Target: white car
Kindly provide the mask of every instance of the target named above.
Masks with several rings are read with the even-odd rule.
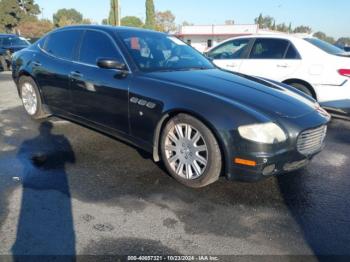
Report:
[[[252,35],[234,38],[225,41],[207,51],[206,54],[219,67],[231,71],[270,79],[290,85],[312,96],[322,105],[329,108],[342,108],[346,113],[350,113],[350,55],[343,50],[316,38],[310,37],[302,38],[289,35]]]

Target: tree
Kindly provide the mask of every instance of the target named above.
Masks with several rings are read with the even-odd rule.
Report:
[[[146,17],[145,28],[150,29],[156,29],[156,24],[155,9],[153,0],[146,0]]]
[[[144,26],[144,25],[141,19],[135,16],[126,16],[121,19],[121,25],[124,26],[134,27],[138,27],[140,28]]]
[[[227,20],[225,21],[225,25],[234,25],[235,23],[236,22],[232,19],[233,20]]]
[[[350,46],[350,37],[342,37],[338,39],[336,43],[338,46]]]
[[[25,19],[34,18],[41,12],[38,5],[34,3],[34,0],[0,0],[0,25],[4,30],[8,32],[13,32],[16,27]]]
[[[193,26],[194,24],[190,22],[186,21],[183,21],[182,24],[182,26]]]
[[[22,22],[18,27],[20,34],[27,38],[39,38],[53,29],[54,27],[53,23],[49,20],[43,19],[44,20],[40,20],[32,21]]]
[[[89,25],[93,24],[93,21],[91,19],[87,18],[83,18],[82,22],[80,23],[82,24]]]
[[[276,27],[277,31],[284,32],[285,32],[285,33],[289,31],[289,27],[284,23],[280,23],[282,24],[278,24]]]
[[[108,23],[111,25],[116,26],[120,26],[119,8],[119,1],[117,0],[111,0],[110,15],[109,13]]]
[[[163,32],[169,33],[174,31],[176,30],[175,17],[172,13],[171,11],[167,10],[168,11],[161,12],[157,12],[156,15],[156,30]]]
[[[255,23],[259,25],[259,28],[264,29],[271,29],[274,21],[274,18],[270,16],[264,16],[261,14],[260,13],[259,17],[255,18]]]
[[[255,20],[255,24],[258,24],[260,29],[261,28],[263,27],[263,16],[261,12],[260,15],[256,18],[255,18],[254,22]]]
[[[78,24],[82,23],[83,19],[83,15],[81,13],[74,9],[59,9],[53,16],[53,21],[55,26],[58,27],[66,26],[67,25]]]
[[[102,22],[103,25],[108,25],[109,23],[108,24],[108,19],[106,18],[107,19],[103,19]]]
[[[274,31],[276,30],[276,21],[274,20],[273,24],[271,29]]]
[[[26,15],[31,16],[35,16],[39,14],[40,14],[40,10],[39,5],[35,4],[35,1],[33,0],[17,0],[18,3],[21,9]]]
[[[302,25],[300,26],[299,26],[294,29],[294,33],[305,33],[310,34],[312,32],[312,28],[308,26]]]
[[[314,38],[315,37],[319,39],[327,42],[333,44],[335,44],[335,39],[332,37],[326,35],[325,33],[321,32],[317,32],[314,34]]]
[[[291,22],[290,24],[289,22],[288,33],[292,33],[293,31]]]

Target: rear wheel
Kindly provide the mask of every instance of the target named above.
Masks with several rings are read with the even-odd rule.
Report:
[[[312,97],[313,97],[313,95],[310,89],[305,85],[298,83],[291,83],[290,85],[295,88],[304,93]]]
[[[210,130],[199,120],[191,116],[184,114],[180,114],[168,122],[163,131],[161,139],[161,152],[164,163],[169,173],[177,180],[181,183],[189,187],[196,188],[204,187],[218,180],[221,173],[222,165],[222,158],[220,149],[216,139]]]
[[[22,76],[19,81],[19,86],[20,94],[23,106],[28,115],[32,117],[34,119],[42,119],[47,117],[48,115],[44,112],[43,107],[43,106],[38,88],[35,82],[32,78],[26,76]]]

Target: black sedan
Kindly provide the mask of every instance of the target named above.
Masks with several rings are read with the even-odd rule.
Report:
[[[0,64],[3,70],[7,70],[10,66],[11,60],[11,55],[15,52],[23,49],[29,46],[30,44],[26,39],[17,35],[9,34],[0,34],[0,59],[2,60]]]
[[[30,47],[15,54],[13,62],[13,76],[25,109],[32,118],[39,119],[54,115],[76,122],[121,139],[153,154],[154,161],[162,160],[169,173],[180,182],[190,187],[201,187],[214,183],[222,174],[234,180],[253,181],[303,168],[318,153],[322,150],[329,116],[313,99],[288,86],[279,84],[272,81],[234,74],[217,69],[210,61],[192,48],[176,38],[165,34],[144,30],[119,27],[95,26],[74,26],[56,30],[49,34]]]

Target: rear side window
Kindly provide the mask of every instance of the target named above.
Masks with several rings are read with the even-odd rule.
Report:
[[[257,38],[255,42],[252,49],[250,56],[251,59],[283,59],[287,50],[289,43],[287,40],[279,39],[261,39]]]
[[[47,39],[45,45],[44,50],[50,54],[52,55],[60,58],[72,60],[77,46],[81,37],[82,31],[78,30],[69,30],[65,31],[61,31],[50,34]]]
[[[300,59],[300,56],[298,52],[295,47],[291,44],[290,44],[287,51],[285,58],[288,59]]]
[[[121,61],[123,60],[119,52],[110,38],[105,34],[101,32],[89,30],[85,34],[82,43],[80,51],[80,62],[92,65],[96,65],[98,59],[103,58],[116,59]]]

